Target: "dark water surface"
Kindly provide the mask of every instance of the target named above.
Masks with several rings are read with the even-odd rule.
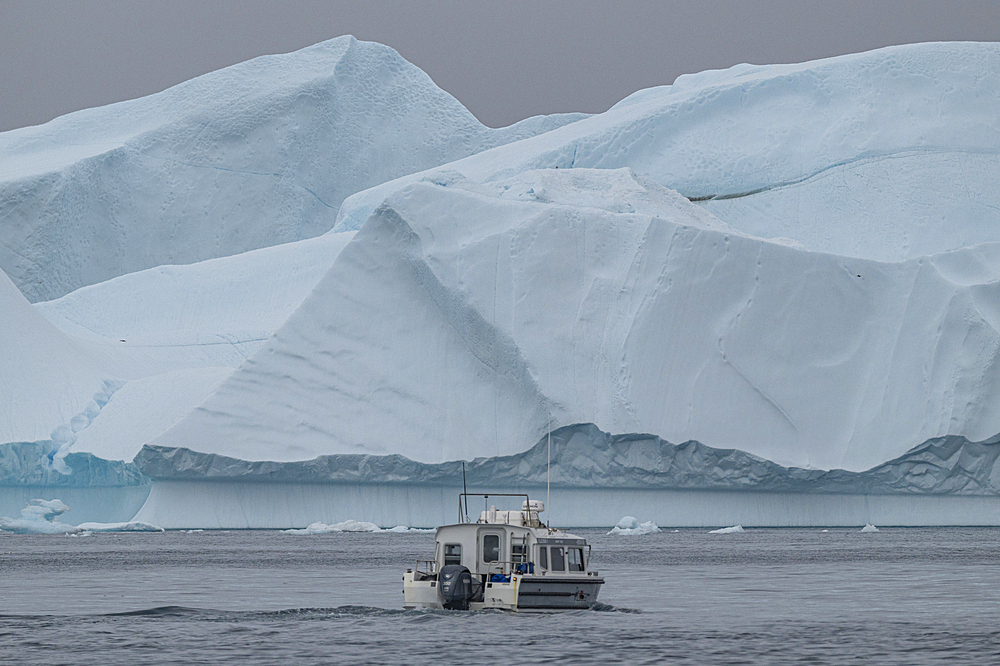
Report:
[[[844,529],[763,529],[716,536],[704,530],[669,531],[637,537],[607,536],[603,530],[575,530],[594,544],[592,565],[606,577],[600,609],[553,615],[402,611],[401,576],[407,566],[432,554],[433,533],[342,533],[299,537],[274,531],[172,532],[157,534],[98,534],[88,537],[0,535],[0,662],[5,664],[416,663],[932,664],[1000,664],[1000,530],[989,528],[883,529],[876,534]]]

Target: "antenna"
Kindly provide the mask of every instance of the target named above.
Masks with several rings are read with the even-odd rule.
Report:
[[[548,522],[551,526],[551,520],[552,512],[550,502],[550,479],[551,457],[551,413],[548,414],[548,424],[547,431],[548,429],[547,464],[547,484],[546,503],[545,507],[549,512],[549,517]]]
[[[470,522],[468,516],[467,495],[466,476],[465,461],[462,461],[463,479],[463,494],[465,505],[465,521],[466,523]]]

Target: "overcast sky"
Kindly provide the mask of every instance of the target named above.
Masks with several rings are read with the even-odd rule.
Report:
[[[43,122],[70,111],[150,94],[195,76],[263,54],[286,52],[344,34],[388,44],[422,69],[489,126],[502,126],[531,115],[569,111],[600,112],[637,89],[673,82],[677,75],[746,62],[761,64],[795,62],[911,42],[947,40],[1000,41],[1000,2],[993,0],[835,0],[773,0],[757,2],[728,0],[580,2],[514,1],[407,1],[384,2],[217,0],[0,0],[0,131]]]

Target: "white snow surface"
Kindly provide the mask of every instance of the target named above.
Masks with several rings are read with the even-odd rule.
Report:
[[[998,387],[1000,244],[993,243],[898,263],[885,263],[815,252],[737,233],[676,193],[625,170],[546,169],[483,186],[455,176],[415,183],[390,198],[340,254],[333,266],[282,328],[200,406],[153,442],[250,460],[302,460],[329,453],[399,454],[425,463],[520,452],[544,436],[550,412],[553,424],[592,423],[609,433],[649,432],[676,443],[694,439],[715,448],[739,448],[783,465],[860,471],[884,462],[933,437],[954,433],[979,442],[1000,432],[1000,410],[993,408]],[[621,195],[642,213],[619,212]]]
[[[746,66],[679,77],[673,85],[639,91],[604,113],[538,136],[462,159],[445,167],[479,183],[491,183],[535,168],[628,168],[691,198],[713,198],[701,204],[729,224],[753,236],[791,238],[809,249],[881,261],[898,261],[1000,239],[1000,189],[993,186],[1000,175],[1000,43],[923,43],[791,65]],[[336,229],[356,229],[393,192],[435,171],[393,180],[347,198],[340,210]]]
[[[87,284],[163,264],[182,264],[311,237],[331,229],[341,201],[348,195],[393,178],[441,164],[499,145],[543,132],[585,116],[576,114],[531,118],[504,129],[489,129],[427,76],[389,47],[344,36],[288,54],[264,56],[201,76],[148,97],[72,113],[45,124],[0,133],[0,266],[33,302],[58,297]]]
[[[187,368],[212,367],[237,367],[283,324],[322,277],[354,234],[350,232],[323,236],[187,265],[155,267],[82,288],[54,301],[35,304],[35,309],[62,331],[81,340],[81,346],[116,370],[116,376],[132,379]]]
[[[10,417],[0,422],[0,442],[52,440],[62,456],[71,451],[87,451],[106,459],[131,460],[142,445],[166,429],[209,396],[227,376],[257,350],[303,301],[354,234],[333,234],[188,265],[157,267],[83,288],[54,301],[30,305],[4,276],[0,275],[0,296],[11,323],[0,334],[10,341],[6,348],[14,352],[0,359],[4,379],[0,392],[10,408]]]
[[[150,441],[180,420],[211,395],[232,372],[232,368],[203,368],[185,369],[130,381],[114,394],[88,427],[79,432],[67,452],[89,452],[107,460],[131,461],[146,442]]]
[[[7,276],[0,272],[0,310],[3,320],[0,330],[0,424],[0,443],[18,441],[37,441],[60,438],[64,442],[67,435],[86,427],[106,400],[111,389],[106,381],[113,376],[76,341],[58,330],[36,312]]]

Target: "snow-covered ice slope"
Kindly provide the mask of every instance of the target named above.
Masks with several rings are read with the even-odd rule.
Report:
[[[578,114],[532,118],[505,129],[487,129],[462,105],[389,47],[344,36],[289,54],[262,57],[211,73],[147,97],[69,114],[43,125],[0,133],[0,266],[32,301],[55,298],[82,286],[160,264],[182,264],[314,236],[332,228],[340,203],[347,195],[388,180],[551,129],[585,116]]]
[[[354,232],[331,234],[188,265],[155,267],[77,290],[59,299],[35,304],[35,309],[62,331],[79,339],[79,344],[114,368],[118,376],[131,379],[188,368],[209,367],[237,367],[282,325],[331,266],[344,246],[353,238]]]
[[[287,323],[201,406],[152,443],[252,460],[289,461],[336,453],[398,454],[423,462],[516,453],[544,434],[550,411],[556,424],[591,422],[609,433],[650,432],[672,441],[698,440],[709,446],[743,450],[784,465],[861,471],[890,459],[929,439],[950,434],[981,441],[999,433],[997,352],[1000,347],[1000,243],[896,263],[840,257],[739,234],[679,195],[623,170],[549,170],[482,185],[451,175],[406,187],[378,209]],[[618,212],[629,203],[642,213]]]
[[[86,427],[117,385],[107,383],[113,376],[72,339],[55,328],[31,306],[7,276],[0,270],[0,406],[0,442],[64,439],[68,433]]]
[[[446,167],[483,184],[534,168],[628,168],[697,201],[729,224],[754,236],[791,238],[814,250],[881,261],[898,261],[1000,239],[1000,143],[1000,43],[929,43],[895,47],[794,65],[742,66],[680,77],[673,85],[639,91],[604,113],[542,135],[460,160]],[[417,173],[347,198],[338,216],[338,229],[357,229],[390,193],[425,176]]]

